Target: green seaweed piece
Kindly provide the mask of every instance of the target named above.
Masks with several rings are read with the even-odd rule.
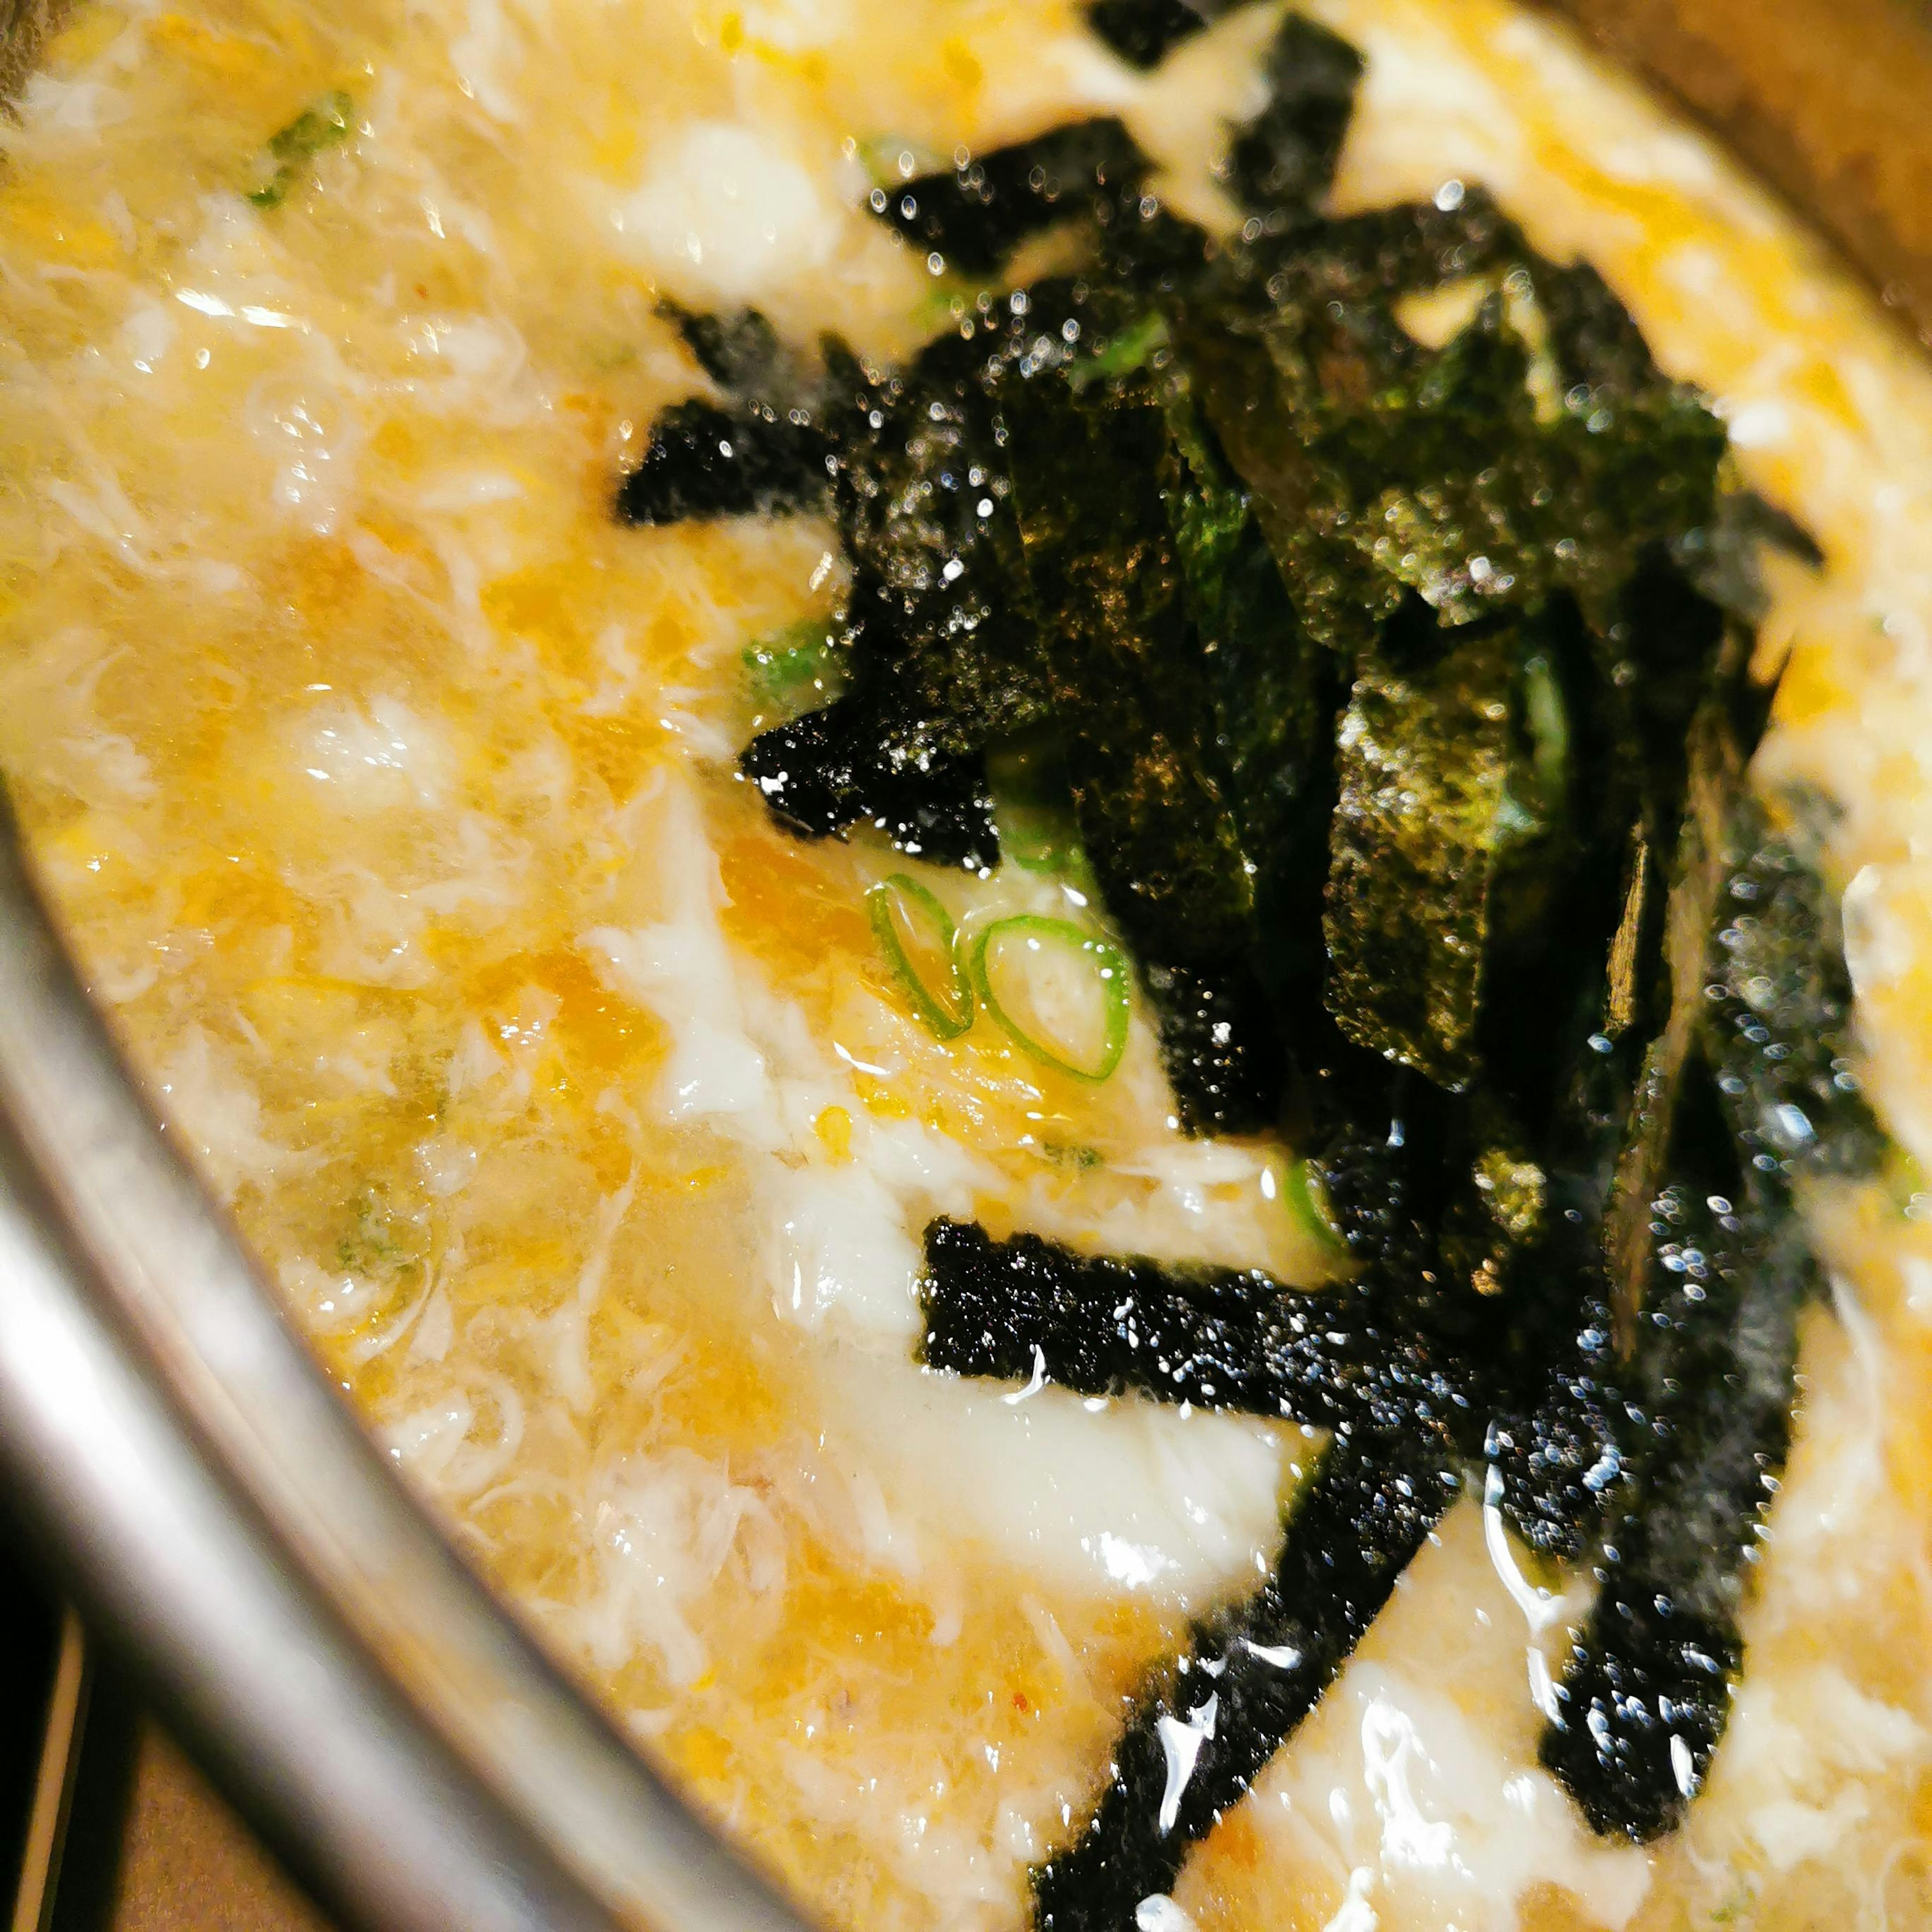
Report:
[[[849,617],[862,632],[851,655],[853,682],[891,730],[890,752],[902,760],[960,754],[1045,722],[1048,698],[1036,627],[1024,606],[1024,572],[1005,461],[984,386],[985,348],[956,332],[924,350],[903,376],[878,386],[874,407],[841,452],[837,519],[855,568]]]
[[[1172,430],[1155,386],[1144,377],[1077,395],[1064,383],[1042,387],[1007,422],[1024,556],[1042,636],[1054,725],[1061,742],[1082,840],[1108,910],[1132,946],[1160,1021],[1163,1058],[1188,1132],[1248,1132],[1274,1124],[1280,1110],[1283,1065],[1273,1020],[1255,976],[1255,878],[1216,768],[1215,710],[1171,518]]]
[[[1168,434],[1161,404],[1144,390],[1077,399],[1066,389],[1042,391],[1009,425],[1025,561],[1043,633],[1054,717],[1060,732],[1083,842],[1112,913],[1142,958],[1177,964],[1213,961],[1243,951],[1251,933],[1252,889],[1232,817],[1207,766],[1213,725],[1202,692],[1199,640],[1189,620],[1183,578],[1160,488]]]
[[[1302,627],[1247,492],[1220,451],[1213,431],[1189,396],[1175,393],[1166,402],[1172,442],[1165,480],[1168,512],[1191,617],[1198,634],[1212,716],[1216,770],[1253,879],[1257,945],[1265,980],[1279,1004],[1292,1008],[1318,986],[1322,968],[1319,914],[1328,868],[1328,820],[1334,802],[1334,722],[1342,693],[1333,661]]]
[[[352,130],[352,98],[344,92],[332,92],[271,136],[266,145],[268,154],[275,164],[271,179],[249,193],[248,198],[257,206],[267,210],[280,206],[315,156],[345,141]]]
[[[1282,390],[1282,374],[1266,340],[1264,327],[1244,318],[1217,314],[1184,321],[1180,344],[1194,394],[1232,466],[1252,493],[1254,514],[1290,593],[1297,615],[1308,634],[1346,660],[1371,647],[1381,626],[1401,605],[1401,588],[1335,532],[1332,505],[1336,490],[1315,464]]]
[[[1610,623],[1614,596],[1649,546],[1685,542],[1715,520],[1724,430],[1694,391],[1662,376],[1616,298],[1586,270],[1555,267],[1522,247],[1514,265],[1488,256],[1520,238],[1502,226],[1485,232],[1483,266],[1498,279],[1469,323],[1437,350],[1417,344],[1398,326],[1392,304],[1403,294],[1434,284],[1453,254],[1427,221],[1418,218],[1351,231],[1336,223],[1304,232],[1265,281],[1266,314],[1252,300],[1197,298],[1181,339],[1207,412],[1236,468],[1257,494],[1262,518],[1305,624],[1327,640],[1354,652],[1412,590],[1454,624],[1506,608],[1534,608],[1564,591],[1600,628]]]
[[[1519,670],[1516,633],[1506,629],[1472,634],[1432,663],[1378,662],[1356,679],[1337,734],[1340,796],[1334,824],[1324,930],[1330,961],[1326,1004],[1347,1037],[1456,1090],[1478,1071],[1476,1040],[1492,880],[1496,870],[1509,769],[1510,709]]]

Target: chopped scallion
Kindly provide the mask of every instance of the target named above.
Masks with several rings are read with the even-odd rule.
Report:
[[[928,890],[908,874],[896,873],[872,887],[866,895],[868,916],[884,955],[922,1023],[940,1040],[957,1038],[970,1028],[976,1011],[972,986],[958,956],[954,923],[942,904]]]
[[[998,920],[981,931],[972,953],[974,984],[988,1011],[1023,1051],[1043,1064],[1082,1080],[1098,1082],[1109,1078],[1120,1061],[1127,1038],[1130,1003],[1126,961],[1118,948],[1068,921],[1028,914]]]
[[[762,712],[791,713],[827,700],[832,676],[832,622],[824,618],[812,618],[799,621],[758,638],[744,649],[742,659],[752,696]]]
[[[988,752],[987,766],[1002,854],[1006,859],[1027,871],[1064,880],[1091,897],[1100,892],[1081,841],[1058,746],[1035,739],[1010,742]]]
[[[1282,1200],[1298,1228],[1318,1248],[1338,1259],[1347,1259],[1348,1250],[1329,1209],[1324,1190],[1319,1176],[1305,1159],[1288,1162],[1282,1180]]]
[[[1120,378],[1146,365],[1171,346],[1171,338],[1165,319],[1157,310],[1151,310],[1120,332],[1102,351],[1069,366],[1068,378],[1077,394],[1095,382]]]
[[[353,102],[350,96],[340,91],[331,93],[270,137],[267,152],[276,164],[271,179],[249,194],[248,199],[257,206],[269,209],[279,206],[298,179],[304,166],[324,150],[346,141],[351,130]]]

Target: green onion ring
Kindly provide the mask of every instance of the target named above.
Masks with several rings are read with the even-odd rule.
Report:
[[[1112,1076],[1121,1059],[1127,1040],[1131,1004],[1127,962],[1118,948],[1067,920],[1024,914],[993,922],[980,932],[971,953],[974,984],[986,1009],[1020,1048],[1035,1060],[1078,1079],[1096,1084]],[[1066,1058],[1051,1045],[1031,1035],[1002,1005],[991,983],[987,959],[992,944],[1003,935],[1022,935],[1089,955],[1095,966],[1105,1003],[1103,1043],[1097,1065],[1084,1067]]]
[[[974,992],[968,974],[958,958],[955,926],[944,907],[931,891],[908,874],[894,874],[871,888],[866,895],[868,918],[885,956],[922,1023],[941,1042],[958,1038],[970,1028],[974,1016]],[[932,924],[947,964],[950,986],[940,993],[931,988],[904,947],[895,920],[895,908],[902,903],[909,913],[915,908]]]
[[[1306,1159],[1297,1159],[1288,1162],[1282,1180],[1282,1201],[1298,1227],[1322,1250],[1339,1259],[1348,1258],[1349,1250],[1327,1206],[1324,1189],[1318,1175]]]

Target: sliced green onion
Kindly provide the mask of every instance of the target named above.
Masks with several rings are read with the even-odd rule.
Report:
[[[1077,394],[1094,382],[1122,376],[1142,368],[1170,344],[1170,334],[1163,316],[1156,310],[1150,310],[1120,332],[1099,354],[1073,362],[1068,368],[1068,379]]]
[[[988,1011],[1024,1052],[1044,1064],[1084,1081],[1103,1082],[1117,1069],[1126,1043],[1130,1006],[1127,963],[1118,949],[1068,921],[1028,914],[1000,920],[982,929],[971,952],[974,983]]]
[[[958,1037],[970,1028],[975,1012],[974,994],[966,970],[958,958],[954,922],[940,902],[928,890],[908,874],[896,873],[871,888],[866,896],[868,917],[883,951],[920,1019],[936,1037],[944,1041]]]
[[[822,618],[805,619],[757,639],[745,648],[742,655],[753,702],[767,710],[794,710],[806,708],[817,698],[824,698],[833,671],[831,620]]]
[[[1570,725],[1562,694],[1549,660],[1540,654],[1531,656],[1524,666],[1524,716],[1530,743],[1539,810],[1547,818],[1560,808],[1567,779],[1570,755]]]
[[[325,150],[346,140],[350,132],[354,103],[350,95],[340,91],[331,93],[270,137],[267,152],[276,164],[272,178],[248,194],[248,199],[260,208],[271,208],[279,206],[298,179],[304,164]]]
[[[1347,1259],[1349,1251],[1330,1210],[1322,1179],[1306,1160],[1296,1160],[1288,1162],[1282,1180],[1282,1201],[1296,1226],[1320,1249],[1338,1260]]]
[[[1099,891],[1082,844],[1058,746],[1036,737],[1010,742],[988,752],[987,767],[1002,856],[1023,869],[1066,880],[1091,896]]]

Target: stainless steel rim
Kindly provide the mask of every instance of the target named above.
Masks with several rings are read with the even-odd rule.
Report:
[[[805,1921],[678,1797],[559,1671],[451,1547],[365,1436],[152,1112],[67,957],[28,872],[13,814],[0,802],[0,1454],[84,1604],[145,1667],[170,1714],[194,1736],[228,1787],[326,1901],[368,1926],[488,1932],[645,1925],[675,1932],[802,1932]]]

